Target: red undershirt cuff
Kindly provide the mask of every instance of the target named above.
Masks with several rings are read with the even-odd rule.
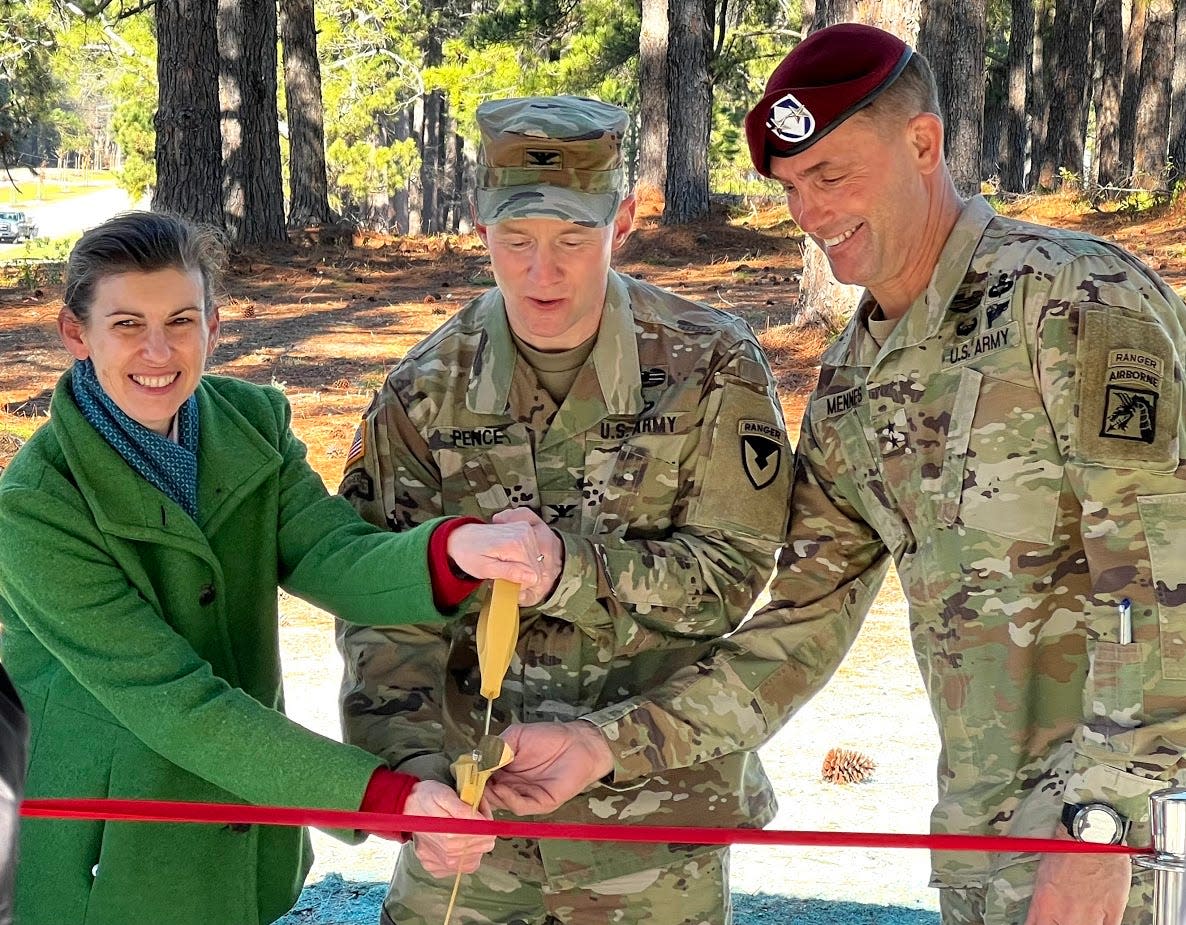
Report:
[[[485,523],[481,518],[467,516],[451,518],[434,529],[428,543],[428,564],[435,606],[441,611],[452,611],[467,597],[475,591],[481,582],[459,569],[448,556],[447,549],[448,538],[453,531],[464,525]]]

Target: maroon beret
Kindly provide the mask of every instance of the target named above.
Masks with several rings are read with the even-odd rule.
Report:
[[[763,97],[746,115],[745,128],[753,164],[760,174],[770,177],[770,157],[790,157],[805,150],[853,114],[872,102],[902,72],[914,51],[898,37],[874,27],[855,23],[843,23],[817,31],[798,44],[770,75]]]

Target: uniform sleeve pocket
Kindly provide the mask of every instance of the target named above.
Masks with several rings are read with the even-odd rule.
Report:
[[[701,480],[689,505],[688,523],[714,530],[724,530],[781,544],[785,535],[790,491],[791,470],[789,445],[783,423],[776,415],[767,396],[744,385],[729,383],[724,386],[720,409],[712,423],[713,431],[705,465],[699,469]]]
[[[1158,618],[1163,675],[1167,679],[1186,680],[1186,492],[1166,495],[1138,497],[1138,503],[1149,554]]]
[[[1114,734],[1140,726],[1143,707],[1143,679],[1146,654],[1141,643],[1120,644],[1112,642],[1096,641],[1092,647],[1090,655],[1090,676],[1087,688],[1087,715],[1093,717],[1091,725],[1101,729],[1115,751],[1128,751],[1131,747],[1131,737]]]

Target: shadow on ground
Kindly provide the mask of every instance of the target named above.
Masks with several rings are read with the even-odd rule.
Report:
[[[756,894],[734,894],[734,925],[937,925],[939,919],[936,913],[926,910],[815,899],[803,899],[760,893]],[[275,925],[376,925],[386,883],[347,881],[337,874],[331,874],[322,880],[306,887],[293,910]]]

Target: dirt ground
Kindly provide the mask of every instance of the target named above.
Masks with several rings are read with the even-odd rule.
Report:
[[[211,370],[283,387],[294,408],[294,430],[309,446],[311,464],[335,487],[360,414],[392,364],[469,299],[494,283],[487,258],[475,236],[416,239],[358,239],[348,244],[319,244],[233,257],[222,303],[222,336]],[[885,587],[854,650],[831,684],[762,753],[783,805],[776,827],[925,832],[937,743],[906,635],[905,605],[895,580]],[[726,216],[723,210],[701,226],[666,228],[645,208],[635,234],[616,263],[625,272],[739,315],[755,328],[777,374],[790,430],[795,433],[826,339],[785,325],[798,293],[802,239],[780,207]],[[933,923],[934,896],[926,889],[925,852],[815,852],[742,848],[734,853],[733,878],[741,925],[783,921]],[[0,290],[0,468],[44,419],[53,385],[70,360],[57,341],[53,322],[61,305],[61,281],[49,273],[39,289]],[[327,734],[337,735],[336,691],[341,672],[328,615],[285,595],[281,605],[287,694],[293,718]],[[1186,283],[1186,210],[1180,206],[1137,217],[1090,212],[1059,196],[1014,204],[1009,212],[1046,223],[1082,227],[1131,249],[1181,291]],[[361,894],[389,873],[396,846],[375,841],[352,849],[315,832],[319,860],[308,883],[315,885],[336,871],[348,882],[324,880],[335,904]],[[869,783],[840,788],[820,781],[820,760],[832,745],[861,749],[878,763]],[[373,889],[369,915],[326,913],[315,897],[292,923],[373,921]]]
[[[311,461],[331,486],[336,484],[358,417],[392,365],[468,300],[494,283],[484,249],[476,237],[382,238],[362,235],[347,243],[294,246],[263,253],[233,254],[221,302],[222,332],[211,370],[283,387],[294,405],[294,427],[309,447]],[[643,207],[636,231],[615,263],[623,271],[743,317],[757,331],[778,378],[789,425],[794,431],[826,340],[819,334],[785,326],[798,294],[802,237],[780,206],[728,215],[722,207],[704,224],[672,228],[660,225],[654,210]],[[61,304],[61,269],[46,271],[36,288],[0,289],[0,467],[36,427],[47,410],[53,385],[70,360],[58,343],[54,323]],[[1010,213],[1053,224],[1082,227],[1129,248],[1179,288],[1186,282],[1186,208],[1180,206],[1140,217],[1086,211],[1060,196],[1021,202]]]

